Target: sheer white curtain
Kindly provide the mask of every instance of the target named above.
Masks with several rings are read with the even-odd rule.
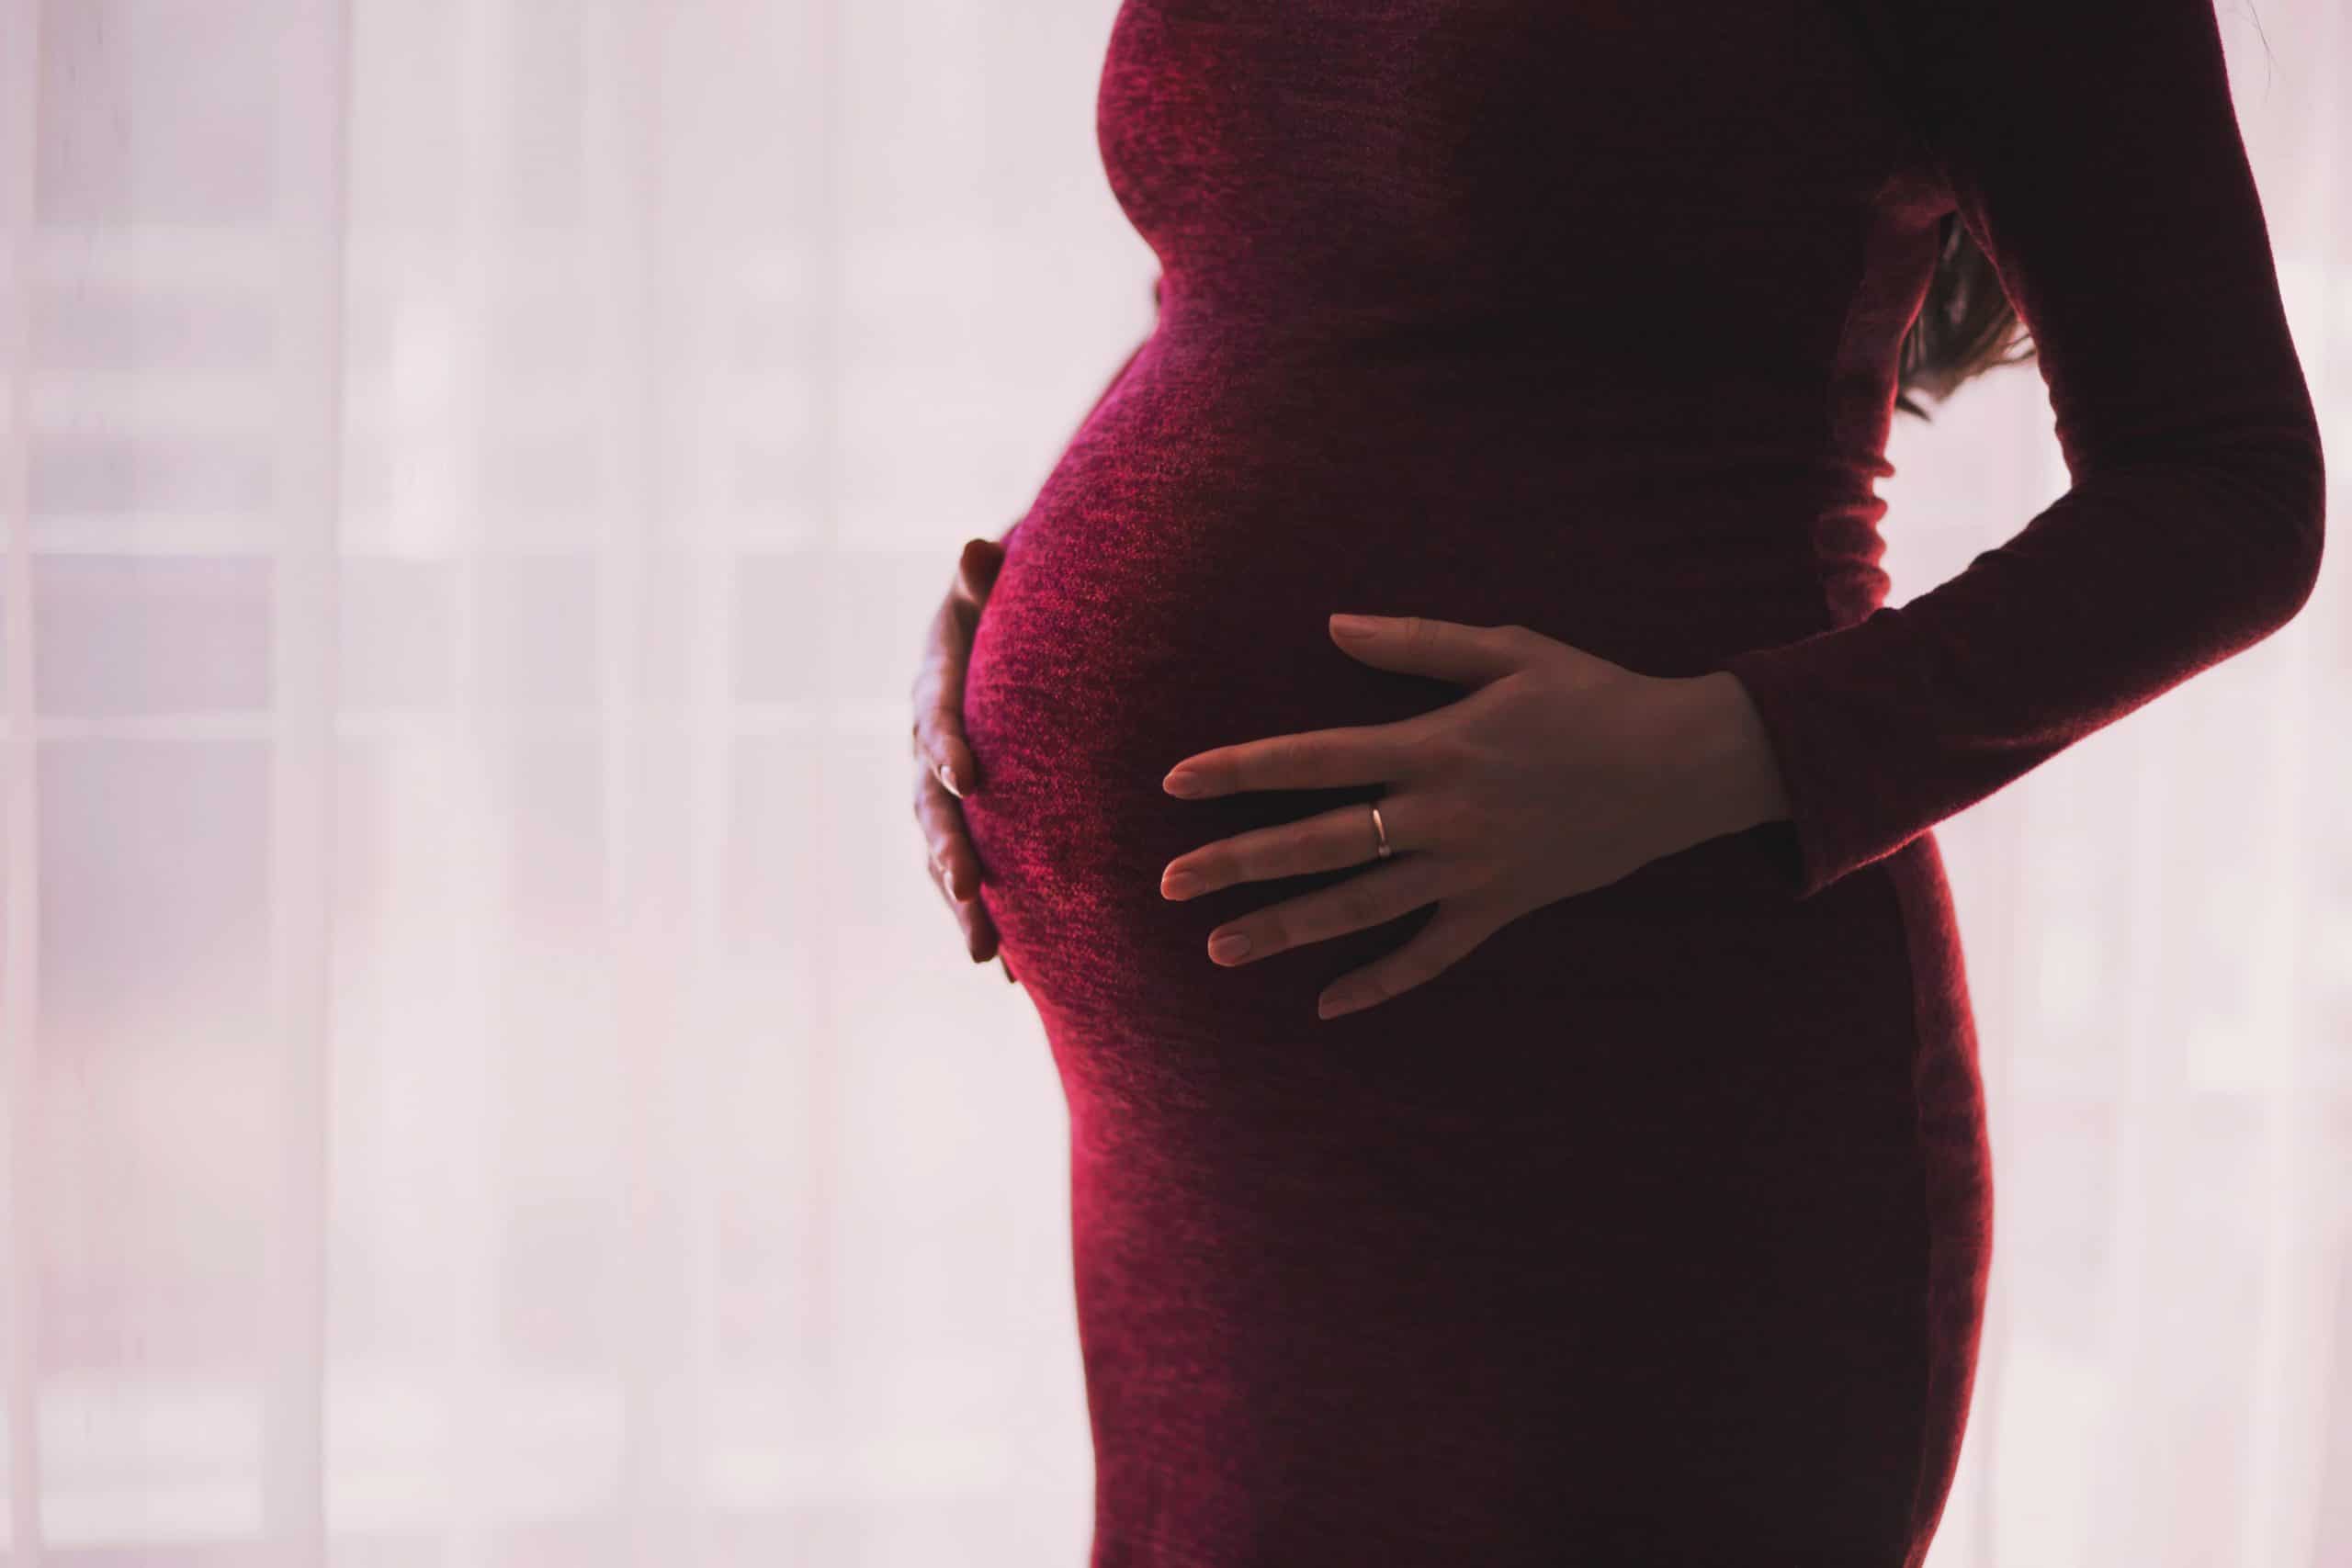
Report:
[[[1095,161],[1092,94],[1114,0],[0,0],[0,971],[6,1564],[1080,1564],[1091,1482],[1069,1293],[1063,1107],[1025,995],[964,958],[907,811],[906,693],[920,637],[964,537],[1008,524],[1148,316],[1152,257],[1117,213]],[[1977,1404],[1936,1568],[2352,1562],[2352,821],[2346,813],[2344,551],[2285,632],[2065,754],[1943,829],[1977,998],[1996,1150],[1996,1258]],[[2341,0],[2232,1],[2223,20],[2298,336],[2344,466],[2352,467],[2352,31]],[[2018,526],[2064,485],[2038,380],[2009,371],[1899,435],[1888,525],[1899,600]]]

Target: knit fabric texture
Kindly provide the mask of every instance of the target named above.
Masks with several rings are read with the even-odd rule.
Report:
[[[1158,314],[1015,525],[973,649],[963,709],[980,778],[964,803],[989,915],[1039,1016],[1069,1111],[1073,1284],[1096,1472],[1091,1568],[1917,1567],[1948,1497],[1967,1416],[1993,1232],[1992,1175],[1962,947],[1932,826],[2291,617],[2316,578],[2324,491],[2317,419],[2288,329],[2210,0],[1126,0],[1106,42],[1097,131],[1110,186],[1160,264]],[[1362,874],[1360,866],[1163,900],[1159,868],[1207,841],[1377,796],[1378,785],[1175,800],[1158,783],[1185,755],[1263,736],[1407,718],[1463,694],[1349,659],[1325,630],[1332,611],[1523,625],[1650,675],[1735,674],[1761,712],[1792,811],[1522,916],[1433,980],[1366,1010],[1318,1021],[1317,992],[1409,938],[1432,910],[1227,969],[1205,958],[1207,931],[1239,914]],[[1957,210],[2032,332],[2073,488],[1948,581],[1890,608],[1880,528],[1899,347],[1927,293],[1942,219]]]

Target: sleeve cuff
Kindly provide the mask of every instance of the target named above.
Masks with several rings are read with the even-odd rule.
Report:
[[[1792,900],[1807,899],[1852,871],[1893,852],[1917,832],[1898,828],[1903,801],[1895,781],[1883,775],[1884,748],[1873,744],[1857,716],[1868,704],[1841,705],[1842,674],[1862,625],[1819,632],[1790,643],[1743,650],[1721,661],[1720,667],[1740,681],[1758,714],[1780,771],[1786,795],[1793,852],[1784,891]]]

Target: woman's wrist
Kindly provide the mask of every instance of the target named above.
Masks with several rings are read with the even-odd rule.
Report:
[[[1766,728],[1744,684],[1727,671],[1672,680],[1668,745],[1670,776],[1689,815],[1695,843],[1791,815],[1784,782]]]

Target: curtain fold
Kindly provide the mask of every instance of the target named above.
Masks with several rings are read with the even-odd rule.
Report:
[[[0,1266],[6,1269],[0,1564],[1032,1564],[1084,1561],[1092,1480],[1069,1274],[1066,1114],[1026,994],[965,959],[907,810],[907,687],[960,544],[1021,513],[1083,409],[1148,324],[1157,262],[1119,214],[1097,162],[1093,94],[1114,0],[0,0]],[[1933,1568],[2325,1568],[2352,1521],[2352,836],[2344,550],[2331,549],[2318,593],[2290,626],[1939,829],[1962,918],[1996,1145],[1996,1261],[1973,1413]],[[2338,0],[2273,0],[2222,17],[2296,333],[2335,453],[2352,455],[2352,18]],[[1896,431],[1885,558],[1900,603],[2022,523],[2065,484],[2038,381],[2013,370]]]

